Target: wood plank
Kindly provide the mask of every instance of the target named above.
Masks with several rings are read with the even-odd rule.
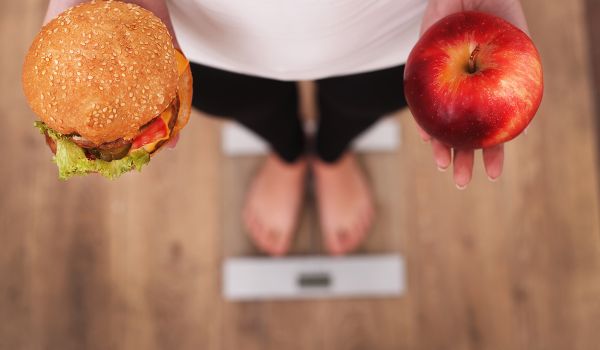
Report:
[[[595,115],[596,135],[600,134],[600,68],[596,62],[600,62],[600,22],[596,20],[599,13],[600,15],[600,2],[593,0],[585,0],[584,3],[585,21],[587,32],[587,40],[589,51],[589,61],[591,64],[589,67],[592,79],[592,96],[595,109]],[[599,157],[596,164],[600,164],[600,152],[596,151]]]

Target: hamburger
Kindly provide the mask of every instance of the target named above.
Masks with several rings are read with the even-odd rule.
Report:
[[[148,163],[153,155],[175,138],[188,121],[191,109],[192,81],[189,63],[182,53],[174,48],[172,39],[164,23],[150,12],[136,5],[115,1],[95,1],[70,8],[44,26],[33,42],[25,58],[22,77],[23,90],[29,105],[40,120],[34,124],[45,137],[59,171],[59,178],[67,179],[73,176],[94,173],[113,179],[133,169],[139,170]]]

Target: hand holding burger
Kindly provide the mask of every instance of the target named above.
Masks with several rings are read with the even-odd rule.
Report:
[[[141,169],[159,149],[176,137],[189,118],[191,99],[191,76],[187,60],[173,45],[173,40],[164,23],[149,11],[137,5],[115,1],[95,1],[70,8],[44,26],[34,41],[26,57],[23,70],[23,86],[26,97],[32,109],[42,119],[35,124],[45,136],[59,170],[59,177],[64,180],[72,176],[98,173],[112,179],[133,169]]]

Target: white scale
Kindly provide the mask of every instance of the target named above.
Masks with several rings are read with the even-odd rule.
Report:
[[[287,299],[332,298],[336,297],[351,298],[400,297],[406,289],[406,276],[404,260],[400,254],[388,254],[384,255],[356,255],[344,257],[334,257],[312,256],[272,258],[268,257],[229,257],[223,263],[223,284],[222,289],[225,299],[232,301],[242,301]],[[400,125],[395,118],[383,118],[355,141],[353,147],[360,152],[383,152],[396,150],[400,144]],[[242,126],[232,122],[226,124],[222,130],[222,148],[224,153],[229,156],[257,155],[266,153],[268,146],[260,139]]]

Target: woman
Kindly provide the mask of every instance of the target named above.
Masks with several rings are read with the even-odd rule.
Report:
[[[290,247],[304,193],[304,177],[308,170],[314,174],[320,219],[325,245],[331,254],[344,254],[358,247],[366,236],[374,217],[374,206],[369,185],[348,146],[354,138],[382,116],[406,106],[402,85],[404,63],[419,35],[440,18],[458,11],[477,10],[497,15],[528,31],[519,0],[170,0],[168,8],[165,0],[130,0],[153,12],[167,24],[175,42],[190,59],[194,77],[194,106],[209,114],[234,119],[265,139],[272,149],[250,186],[243,214],[244,222],[253,241],[262,250],[273,255],[284,255]],[[297,112],[296,80],[315,80],[318,88],[319,125],[314,144],[307,148]],[[424,141],[431,143],[437,167],[444,172],[453,162],[455,184],[463,190],[471,180],[474,150],[455,151],[419,130]],[[503,144],[482,151],[485,168],[490,180],[496,180],[502,172]],[[50,0],[45,23],[68,7],[85,1],[81,0]]]

